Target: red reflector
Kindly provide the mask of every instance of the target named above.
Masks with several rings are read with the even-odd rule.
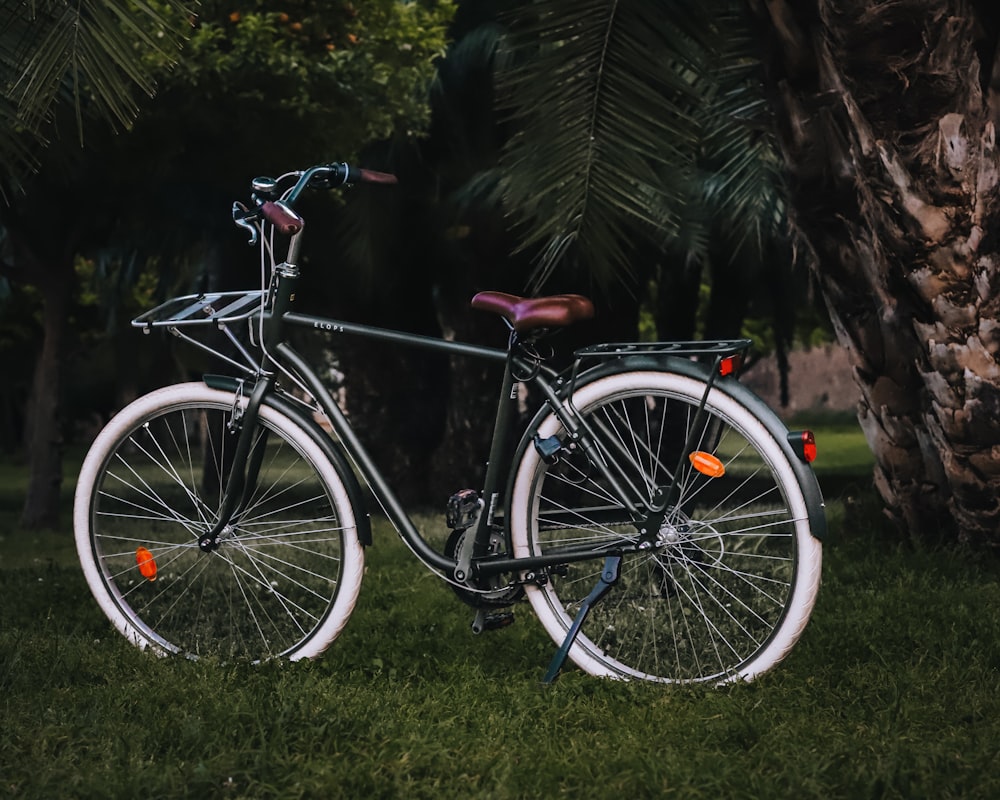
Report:
[[[802,435],[803,451],[803,457],[807,463],[812,463],[817,458],[817,449],[815,437],[812,431],[803,431]]]
[[[723,377],[734,375],[742,368],[743,362],[743,358],[742,354],[736,354],[724,358],[720,361],[719,368],[719,374]]]
[[[157,568],[155,560],[151,552],[147,548],[139,546],[136,551],[136,562],[140,572],[147,580],[151,581],[155,580],[157,572]]]
[[[788,441],[798,458],[807,463],[811,463],[817,458],[817,449],[815,437],[812,431],[806,430],[801,431],[793,431],[788,433]]]
[[[817,450],[815,437],[812,431],[807,430],[801,433],[802,458],[808,463],[812,463],[817,458]]]

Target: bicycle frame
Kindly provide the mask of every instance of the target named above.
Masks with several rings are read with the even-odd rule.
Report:
[[[561,378],[552,370],[523,356],[513,333],[507,350],[446,340],[290,311],[298,275],[297,269],[285,264],[276,267],[277,278],[271,310],[262,312],[264,337],[263,347],[270,365],[290,366],[322,409],[343,447],[375,495],[379,504],[408,546],[427,566],[442,571],[461,584],[474,574],[484,577],[515,571],[531,571],[574,561],[607,557],[608,548],[568,551],[527,558],[507,558],[485,555],[490,532],[503,493],[504,471],[503,449],[511,434],[516,383],[529,382],[539,389],[546,404],[572,433],[579,430],[573,409],[561,402],[556,384]],[[282,337],[286,325],[341,335],[351,335],[503,363],[504,369],[482,495],[486,507],[479,516],[475,532],[456,560],[436,551],[422,536],[345,416],[312,368]],[[594,466],[601,471],[613,486],[617,483],[603,460],[594,460]],[[645,510],[638,510],[623,490],[622,500],[634,514],[645,517]],[[614,552],[627,552],[635,548],[618,544]],[[586,449],[586,433],[579,432]],[[526,382],[517,376],[528,376]]]
[[[233,293],[213,299],[179,298],[173,302],[194,300],[175,317],[157,324],[170,324],[174,334],[240,368],[255,380],[246,407],[233,413],[244,424],[234,463],[248,464],[248,472],[233,471],[216,525],[198,539],[203,550],[213,550],[254,482],[255,454],[251,452],[250,431],[263,397],[275,390],[276,371],[284,372],[306,390],[326,416],[339,442],[405,543],[425,565],[444,574],[444,579],[465,585],[470,577],[487,578],[506,573],[523,572],[529,581],[535,571],[559,565],[634,552],[648,544],[659,528],[674,487],[665,487],[649,501],[634,487],[623,486],[614,473],[614,458],[606,459],[594,443],[597,439],[567,400],[577,379],[581,355],[596,358],[609,357],[645,360],[635,344],[601,345],[583,350],[566,374],[559,374],[525,352],[513,330],[506,349],[469,344],[291,311],[300,270],[286,261],[275,266],[266,303],[261,292]],[[435,550],[419,532],[393,490],[314,370],[284,339],[286,325],[339,335],[350,335],[505,364],[482,494],[485,513],[481,507],[472,538],[467,536],[456,559]],[[532,384],[542,396],[542,407],[556,415],[574,446],[580,448],[630,514],[638,531],[635,542],[619,542],[599,548],[567,549],[538,556],[511,558],[488,553],[491,532],[505,488],[503,448],[513,429],[513,403],[518,382]],[[208,322],[197,313],[209,314],[246,358],[252,369],[181,333],[176,326]],[[669,352],[682,355],[715,355],[715,368],[708,373],[702,405],[707,398],[724,358],[750,344],[744,340],[733,342],[668,343]],[[258,364],[226,327],[226,321],[248,319],[251,330],[258,329],[263,356]],[[215,377],[214,383],[243,395],[243,382]],[[134,324],[148,327],[159,308],[137,318]],[[296,253],[297,235],[289,246],[289,255]],[[213,303],[221,298],[227,305],[215,310]],[[255,302],[254,311],[244,313]]]

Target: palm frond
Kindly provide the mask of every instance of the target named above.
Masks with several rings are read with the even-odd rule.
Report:
[[[537,291],[571,251],[585,260],[594,279],[605,284],[629,272],[629,243],[639,230],[665,238],[679,229],[681,210],[691,194],[685,182],[691,177],[698,127],[690,112],[696,100],[694,82],[704,68],[704,5],[680,0],[666,7],[655,0],[540,0],[520,6],[513,20],[499,67],[498,84],[516,132],[508,141],[502,160],[505,175],[500,192],[522,235],[522,247],[540,253],[531,288]]]
[[[98,115],[121,127],[129,127],[138,111],[137,93],[152,94],[155,70],[175,59],[189,13],[183,0],[169,0],[156,4],[133,0],[37,0],[31,3],[6,1],[0,7],[0,156],[9,178],[17,172],[11,166],[24,163],[34,144],[43,141],[45,127],[52,121],[55,108],[68,100],[74,110],[78,133],[82,141],[85,116]]]
[[[735,256],[743,247],[753,247],[754,256],[759,259],[766,245],[783,231],[786,213],[781,160],[771,126],[771,119],[758,72],[759,65],[753,36],[739,7],[731,2],[730,7],[719,17],[720,27],[727,32],[722,38],[718,69],[712,75],[713,88],[702,108],[703,141],[701,167],[702,201],[722,223],[720,227],[726,231],[727,246]]]

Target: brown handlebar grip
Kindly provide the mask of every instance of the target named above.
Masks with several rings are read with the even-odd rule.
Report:
[[[398,180],[396,176],[392,174],[362,168],[357,170],[360,175],[360,182],[366,183],[385,184],[397,184]]]
[[[290,236],[300,232],[304,225],[304,220],[284,203],[280,201],[266,201],[260,207],[262,215],[283,235]]]

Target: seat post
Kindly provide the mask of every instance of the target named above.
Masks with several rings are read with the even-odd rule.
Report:
[[[508,442],[517,399],[517,382],[514,378],[513,362],[516,352],[516,333],[512,331],[498,400],[492,440],[485,475],[483,491],[488,513],[482,515],[477,533],[487,532],[480,543],[488,543],[488,533],[498,498],[502,466],[505,462],[504,457],[504,449]]]

